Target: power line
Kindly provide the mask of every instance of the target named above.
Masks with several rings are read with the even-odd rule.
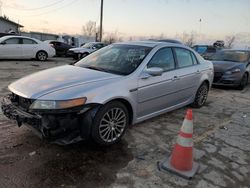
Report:
[[[21,11],[34,11],[42,9],[48,8],[61,3],[66,0],[60,0],[58,1],[57,1],[53,3],[45,5],[40,7],[32,8],[21,8],[7,7],[9,8]]]
[[[30,15],[24,15],[21,17],[32,17],[44,15],[57,11],[58,11],[68,6],[70,6],[80,0],[74,0],[72,1],[71,2],[64,5],[60,7],[47,11],[42,13]],[[15,15],[13,14],[11,15],[17,16],[19,15]]]

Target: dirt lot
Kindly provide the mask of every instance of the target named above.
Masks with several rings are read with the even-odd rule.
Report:
[[[244,91],[216,88],[211,90],[206,106],[200,109],[194,109],[194,125],[195,159],[200,165],[200,170],[193,179],[189,181],[178,177],[172,174],[159,171],[156,164],[169,154],[183,120],[186,108],[175,111],[130,127],[121,143],[108,148],[100,148],[88,142],[84,142],[64,147],[50,144],[37,138],[29,129],[24,126],[18,128],[15,123],[5,118],[0,110],[0,188],[17,187],[121,187],[198,187],[202,188],[209,187],[250,187],[250,85]],[[56,58],[44,63],[33,61],[0,61],[0,97],[8,93],[7,86],[12,81],[30,73],[47,68],[69,63],[71,59]]]

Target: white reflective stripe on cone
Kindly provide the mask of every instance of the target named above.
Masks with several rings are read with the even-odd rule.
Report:
[[[183,138],[182,136],[178,136],[177,141],[178,144],[184,147],[193,147],[193,139],[191,138]]]
[[[184,119],[181,129],[181,132],[188,133],[193,133],[193,121],[191,120]]]

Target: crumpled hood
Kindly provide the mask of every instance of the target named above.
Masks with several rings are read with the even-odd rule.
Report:
[[[235,68],[233,67],[238,67],[243,65],[244,63],[235,62],[231,61],[213,61],[214,69],[215,72],[224,72],[228,70]]]
[[[82,85],[91,84],[97,82],[103,81],[109,79],[115,79],[121,76],[108,73],[92,70],[75,66],[66,65],[58,67],[49,69],[35,73],[20,79],[9,85],[9,89],[14,93],[23,97],[32,99],[36,99],[44,95],[60,90],[71,87]]]

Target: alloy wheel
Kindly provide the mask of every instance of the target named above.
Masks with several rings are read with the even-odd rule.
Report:
[[[206,86],[205,84],[201,86],[197,94],[197,101],[199,106],[202,106],[206,101],[208,95],[208,91],[207,84]]]
[[[46,53],[42,52],[39,52],[37,56],[38,58],[38,60],[43,61],[44,61],[48,58],[47,57]]]
[[[105,113],[100,122],[99,131],[100,138],[104,141],[110,143],[108,142],[113,142],[120,138],[125,129],[127,120],[126,114],[123,109],[119,108],[111,108],[110,110]]]

